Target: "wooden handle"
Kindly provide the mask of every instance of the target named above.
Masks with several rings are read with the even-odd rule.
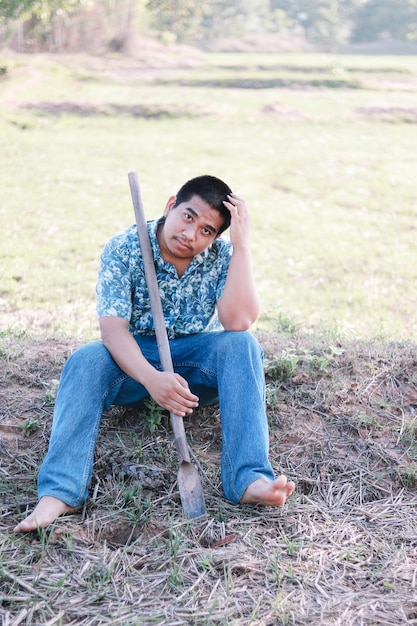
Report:
[[[143,260],[145,274],[151,305],[158,348],[162,366],[164,371],[169,371],[174,372],[173,367],[165,324],[162,306],[159,292],[153,255],[149,238],[138,178],[136,172],[130,172],[128,175],[135,214],[138,233]]]
[[[174,372],[161,301],[158,286],[156,272],[154,262],[143,205],[138,178],[136,172],[130,172],[128,176],[138,232],[139,240],[142,253],[145,274],[151,305],[157,344],[162,367],[164,371]],[[190,462],[189,452],[182,418],[170,412],[171,425],[173,430],[178,451],[184,461]]]

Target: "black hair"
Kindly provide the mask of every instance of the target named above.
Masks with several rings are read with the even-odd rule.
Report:
[[[209,175],[203,175],[194,178],[188,181],[181,187],[176,196],[176,206],[191,199],[194,195],[198,196],[214,209],[218,211],[223,219],[223,224],[217,233],[219,234],[226,230],[230,225],[231,216],[229,210],[224,206],[223,201],[228,200],[227,196],[232,193],[230,187],[220,179]]]

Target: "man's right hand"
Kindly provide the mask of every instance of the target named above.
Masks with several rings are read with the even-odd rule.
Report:
[[[178,374],[169,372],[162,372],[154,369],[154,373],[143,383],[154,400],[159,405],[170,412],[182,417],[191,413],[198,406],[199,398],[190,391],[187,381]]]
[[[175,414],[182,417],[190,413],[198,406],[199,398],[190,391],[187,381],[178,374],[171,372],[162,372],[156,369],[146,360],[134,338],[129,331],[129,325],[126,320],[115,317],[105,317],[100,319],[101,336],[103,342],[120,368],[129,376],[143,385],[158,405]]]

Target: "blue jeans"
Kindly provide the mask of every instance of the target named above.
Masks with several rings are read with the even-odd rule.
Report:
[[[262,477],[273,479],[273,472],[268,458],[269,438],[265,406],[265,389],[262,350],[254,337],[248,332],[221,331],[198,334],[170,340],[170,347],[175,371],[187,380],[192,392],[199,396],[201,405],[219,401],[222,433],[221,478],[225,497],[235,503],[239,502],[246,488],[254,481]],[[142,401],[150,395],[143,386],[129,377],[119,368],[104,345],[98,341],[83,346],[71,355],[64,367],[55,404],[54,417],[48,452],[39,471],[38,482],[39,497],[47,495],[53,496],[74,507],[79,506],[85,502],[92,473],[95,447],[102,415],[111,405],[131,405]],[[136,339],[145,357],[151,364],[161,369],[155,337],[143,336]]]

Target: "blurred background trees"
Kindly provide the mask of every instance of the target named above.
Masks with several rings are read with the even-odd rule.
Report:
[[[355,19],[352,25],[351,40],[361,42],[372,41],[384,36],[389,36],[394,39],[415,41],[417,37],[417,4],[416,0],[369,0],[359,5],[355,13]]]
[[[408,42],[417,42],[417,0],[0,0],[0,43],[28,51],[32,49],[61,51],[87,48],[98,43],[116,50],[126,49],[133,36],[146,35],[158,38],[166,43],[184,43],[204,47],[219,39],[241,39],[255,34],[298,37],[316,46],[327,49],[344,44],[370,42],[386,39]]]

